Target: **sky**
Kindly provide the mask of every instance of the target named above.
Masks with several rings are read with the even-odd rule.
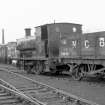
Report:
[[[6,42],[16,41],[16,39],[19,39],[24,37],[25,35],[24,29],[27,28],[31,28],[32,30],[32,35],[34,35],[34,31],[35,31],[34,27],[44,24],[49,23],[53,23],[55,19],[55,22],[65,22],[82,24],[83,26],[83,32],[84,32],[105,31],[105,12],[104,14],[105,6],[105,0],[0,0],[0,40],[1,38],[0,42],[1,44],[2,36],[2,28],[4,28],[5,38],[5,42],[8,43]]]

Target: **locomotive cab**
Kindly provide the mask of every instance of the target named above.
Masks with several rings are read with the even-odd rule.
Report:
[[[72,55],[75,56],[79,55],[76,53],[79,53],[75,51],[75,48],[74,50],[70,49],[70,44],[69,39],[71,39],[71,40],[76,37],[80,35],[82,32],[81,28],[82,29],[80,24],[64,23],[55,23],[51,24],[46,24],[41,26],[35,27],[36,31],[35,36],[36,34],[36,39],[40,41],[44,41],[45,43],[45,57],[49,58],[48,59],[50,71],[51,72],[55,73],[59,71],[60,72],[67,70],[67,72],[70,68],[71,67],[67,64],[68,63],[64,61],[64,59],[72,57]],[[75,44],[74,42],[73,44]]]

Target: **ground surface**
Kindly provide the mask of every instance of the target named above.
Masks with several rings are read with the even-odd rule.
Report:
[[[18,72],[19,72],[25,76],[26,76],[34,80],[36,80],[52,86],[56,88],[62,89],[63,90],[72,94],[88,100],[95,102],[101,105],[105,105],[105,80],[101,80],[94,78],[87,78],[81,81],[76,81],[74,80],[69,76],[67,74],[63,75],[58,75],[60,76],[54,75],[53,76],[49,73],[44,74],[46,75],[40,75],[28,74],[27,76],[26,72],[25,72],[22,70],[18,70]],[[14,71],[15,69],[16,71],[16,68],[11,66],[5,68],[9,68]],[[3,67],[3,65],[0,65],[0,67]]]

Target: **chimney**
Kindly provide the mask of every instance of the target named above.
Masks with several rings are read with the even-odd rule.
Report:
[[[25,31],[25,37],[31,36],[31,29],[30,28],[26,28]]]
[[[4,35],[4,29],[2,29],[2,44],[5,44]]]

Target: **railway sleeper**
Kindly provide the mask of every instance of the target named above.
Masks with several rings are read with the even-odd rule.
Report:
[[[3,95],[1,96],[0,97],[0,104],[2,104],[6,105],[7,104],[8,105],[9,104],[13,105],[11,104],[16,104],[17,105],[17,103],[22,103],[22,105],[39,105],[38,103],[32,100],[28,97],[21,93],[17,91],[13,91],[15,90],[9,88],[2,85],[0,85],[1,90]],[[3,92],[4,92],[4,93],[3,94]],[[32,104],[30,104],[30,103],[31,103]]]

